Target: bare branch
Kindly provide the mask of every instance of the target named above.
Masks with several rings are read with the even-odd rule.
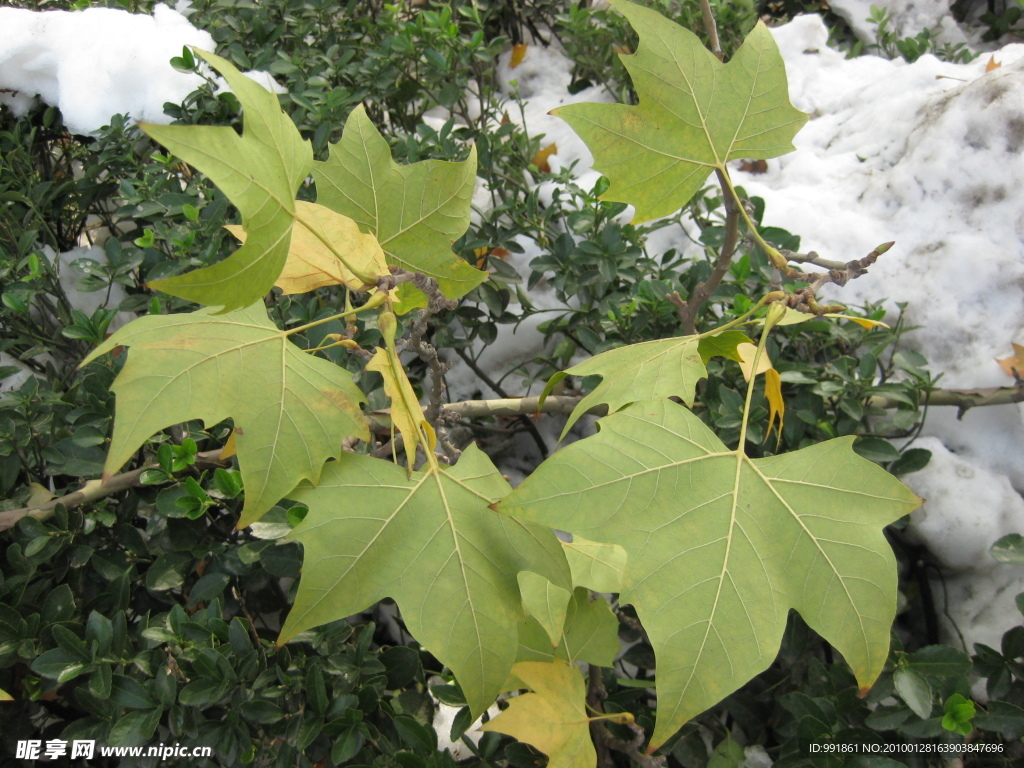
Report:
[[[724,61],[724,54],[722,50],[717,28],[717,24],[712,11],[709,0],[701,0],[704,27],[709,39],[710,47],[712,52],[720,61]]]
[[[146,470],[157,468],[158,464],[152,463],[132,471],[113,476],[105,481],[95,480],[88,481],[82,489],[33,507],[28,507],[4,512],[0,512],[0,532],[13,527],[22,517],[31,516],[41,520],[49,519],[58,505],[62,505],[68,509],[95,502],[106,497],[141,485],[141,476]],[[194,468],[203,469],[228,466],[226,462],[220,460],[221,449],[196,454]],[[180,476],[188,474],[190,470],[186,469],[175,475]]]
[[[725,237],[716,262],[708,279],[697,285],[689,301],[683,302],[676,293],[674,299],[671,295],[668,299],[679,306],[684,335],[693,335],[696,331],[696,319],[704,302],[710,297],[728,272],[739,241],[739,230],[740,212],[735,198],[728,193],[728,185],[720,170],[716,171],[722,191],[726,210]]]

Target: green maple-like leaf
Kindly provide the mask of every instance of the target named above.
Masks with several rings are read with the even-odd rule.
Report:
[[[553,645],[558,644],[566,619],[569,603],[572,598],[572,592],[568,589],[553,584],[541,575],[528,571],[518,573],[518,580],[525,610],[544,630]]]
[[[244,130],[241,136],[230,126],[168,126],[142,123],[142,131],[209,177],[241,212],[246,238],[244,245],[222,262],[179,276],[153,282],[151,287],[176,296],[229,311],[249,306],[269,292],[280,275],[288,256],[291,230],[296,213],[294,198],[297,190],[310,171],[314,159],[310,142],[303,141],[291,118],[281,110],[277,96],[242,74],[228,61],[211,53],[196,51],[222,74],[243,107]]]
[[[635,205],[637,223],[673,213],[687,203],[703,184],[712,170],[724,170],[729,159],[769,159],[793,150],[792,140],[808,117],[790,105],[784,63],[765,24],[758,22],[732,60],[723,65],[692,33],[651,10],[623,0],[609,0],[627,19],[641,39],[637,54],[621,56],[640,101],[636,106],[581,103],[558,108],[552,113],[566,120],[589,146],[594,156],[594,168],[607,176],[611,185],[603,198]]]
[[[201,419],[208,427],[228,418],[234,418],[237,453],[246,496],[240,527],[255,521],[305,478],[315,482],[325,461],[341,454],[341,441],[347,434],[370,438],[359,405],[364,398],[347,371],[298,349],[270,320],[262,303],[246,309],[217,315],[209,308],[187,314],[145,316],[117,331],[85,359],[83,365],[119,345],[130,347],[127,362],[112,385],[117,405],[114,433],[105,466],[106,476],[118,470],[147,439],[162,429],[191,419]]]
[[[602,376],[601,382],[577,404],[567,421],[560,438],[564,438],[576,421],[590,409],[601,404],[607,404],[610,413],[640,399],[651,399],[679,396],[689,407],[693,404],[697,382],[707,376],[706,361],[716,355],[735,357],[736,346],[749,340],[743,333],[729,330],[713,335],[697,335],[656,340],[634,344],[607,351],[552,376],[541,397],[546,397],[565,376]]]
[[[515,661],[551,661],[556,658],[572,661],[581,661],[599,666],[611,667],[620,648],[618,635],[619,623],[608,602],[600,597],[591,597],[589,590],[584,587],[576,587],[565,608],[564,619],[557,636],[553,641],[546,629],[537,618],[530,616],[519,628],[519,650]]]
[[[429,160],[402,166],[393,161],[388,144],[368,118],[362,106],[357,106],[347,120],[341,141],[331,146],[328,161],[314,163],[313,174],[317,184],[318,202],[356,221],[364,231],[376,236],[390,263],[435,278],[443,294],[450,299],[462,297],[485,280],[488,273],[475,269],[452,252],[452,243],[467,231],[470,221],[471,201],[476,175],[476,147],[464,163]],[[403,311],[425,304],[425,296],[406,283],[399,290],[400,302],[395,311]]]
[[[279,638],[282,643],[305,629],[351,615],[388,596],[396,600],[411,634],[455,673],[475,719],[493,702],[516,659],[516,628],[525,618],[516,574],[530,570],[558,585],[569,585],[569,568],[553,532],[495,512],[488,507],[508,493],[510,487],[486,456],[472,445],[453,468],[428,467],[407,477],[406,469],[391,463],[359,455],[345,455],[344,460],[327,465],[317,488],[303,487],[289,496],[309,506],[309,514],[290,536],[305,545],[304,566],[295,603]]]
[[[791,608],[844,655],[863,687],[872,684],[885,662],[896,605],[896,566],[881,528],[916,508],[921,501],[890,474],[852,452],[853,437],[840,438],[784,455],[750,460],[739,450],[729,451],[691,411],[668,400],[638,403],[600,421],[600,434],[568,446],[551,457],[498,507],[511,515],[624,547],[628,556],[620,601],[634,605],[658,656],[658,720],[651,742],[656,748],[686,722],[766,668],[775,658]]]

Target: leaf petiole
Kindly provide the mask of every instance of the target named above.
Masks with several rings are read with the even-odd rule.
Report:
[[[696,335],[695,338],[701,339],[718,335],[722,332],[743,324],[749,321],[749,318],[770,302],[777,301],[785,298],[786,294],[781,291],[774,291],[765,295],[752,307],[748,311],[728,322],[715,328]]]
[[[769,244],[762,238],[737,193],[727,170],[724,166],[719,167],[721,181],[728,193],[733,199],[747,227],[751,237],[766,254],[776,268],[784,271],[789,269],[788,260],[775,248]]]
[[[370,309],[374,309],[385,303],[389,297],[386,292],[378,292],[374,294],[361,306],[349,309],[344,312],[334,315],[283,331],[283,335],[288,336],[306,331],[311,328],[345,317],[349,317]]]

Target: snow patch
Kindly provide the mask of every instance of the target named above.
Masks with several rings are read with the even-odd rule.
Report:
[[[937,601],[945,600],[947,618],[943,617],[944,642],[959,646],[961,636],[968,652],[974,652],[974,645],[979,642],[999,649],[1003,632],[1021,622],[1014,600],[1017,594],[1024,591],[1024,574],[1021,569],[994,561],[989,551],[992,544],[1006,534],[1024,532],[1024,501],[1005,476],[950,451],[936,437],[924,437],[915,444],[932,452],[932,459],[925,468],[903,478],[908,486],[925,499],[924,505],[912,514],[907,530],[909,536],[925,544],[943,573],[943,579],[932,584]]]
[[[107,125],[114,114],[130,115],[135,121],[165,124],[171,121],[164,113],[165,102],[180,103],[204,81],[198,74],[177,72],[168,61],[182,53],[183,47],[191,46],[210,52],[216,47],[212,35],[193,26],[183,13],[191,11],[190,4],[179,2],[176,10],[162,4],[155,7],[152,16],[105,8],[92,8],[79,11],[35,11],[13,8],[0,8],[0,29],[5,30],[0,42],[0,101],[20,117],[32,108],[37,98],[60,109],[66,128],[73,134],[89,135]],[[285,90],[266,72],[245,72],[248,77],[277,94]],[[220,91],[228,90],[221,79]]]

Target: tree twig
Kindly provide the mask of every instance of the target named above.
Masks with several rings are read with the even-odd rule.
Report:
[[[22,517],[31,516],[43,521],[53,516],[56,507],[61,504],[68,510],[141,485],[141,476],[146,470],[157,468],[157,464],[151,463],[132,471],[113,476],[104,481],[94,480],[88,481],[82,489],[35,506],[0,512],[0,532],[13,527]],[[227,466],[226,462],[220,460],[221,448],[211,451],[197,453],[194,468],[204,469]],[[184,475],[190,471],[191,467],[176,474],[175,476]]]
[[[473,372],[490,388],[504,400],[512,400],[517,398],[510,398],[507,392],[484,371],[480,367],[462,348],[455,348],[456,352]],[[540,451],[542,459],[546,459],[549,454],[549,451],[543,437],[537,429],[536,425],[531,421],[528,414],[536,413],[537,411],[522,410],[514,413],[504,414],[493,413],[488,415],[515,415],[530,434]],[[445,406],[445,410],[452,410],[450,404]],[[522,398],[528,400],[531,398]]]
[[[607,697],[607,692],[603,683],[603,673],[602,668],[590,663],[587,673],[587,687],[586,704],[596,714],[604,714],[603,702]],[[614,768],[614,761],[609,751],[608,742],[609,733],[601,720],[590,720],[589,728],[597,756],[597,768]]]
[[[583,396],[549,396],[540,408],[539,397],[512,398],[485,400],[471,400],[446,404],[445,409],[453,411],[468,419],[538,413],[561,414],[572,412],[581,400]],[[955,406],[960,409],[960,416],[972,407],[1002,405],[1024,402],[1024,386],[1013,386],[981,389],[936,389],[922,394],[922,403],[932,406]],[[871,396],[866,404],[874,408],[895,409],[904,404],[895,399],[882,396]],[[607,415],[607,406],[601,405],[589,410],[588,414],[598,416]]]
[[[722,50],[718,33],[717,26],[710,4],[709,0],[701,0],[704,27],[709,39],[710,47],[712,52],[720,61],[724,61],[724,53]]]
[[[716,171],[722,191],[726,210],[725,235],[719,254],[711,273],[708,278],[697,285],[689,301],[682,301],[677,292],[667,298],[679,307],[684,335],[693,335],[696,331],[696,321],[703,303],[710,298],[728,272],[739,241],[739,229],[740,213],[735,199],[728,192],[728,186],[720,171]]]

